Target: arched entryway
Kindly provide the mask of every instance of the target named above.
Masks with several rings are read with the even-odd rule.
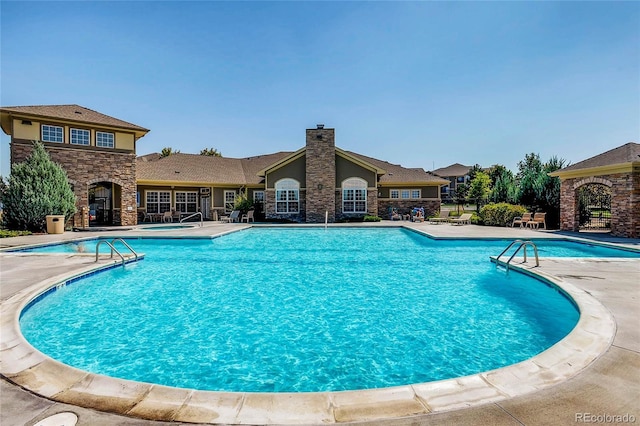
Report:
[[[611,206],[612,193],[611,189],[611,185],[596,183],[591,183],[580,186],[577,190],[576,197],[578,205],[579,227],[579,231],[588,231],[611,232],[611,219],[612,215]]]
[[[114,182],[104,181],[91,183],[88,187],[88,214],[89,226],[109,226],[121,224],[121,205],[122,187]]]

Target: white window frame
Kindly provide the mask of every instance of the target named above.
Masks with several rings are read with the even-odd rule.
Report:
[[[64,130],[62,126],[56,126],[52,125],[42,124],[41,127],[41,141],[45,142],[64,143]]]
[[[275,182],[275,190],[276,194],[275,201],[276,207],[275,205],[276,214],[284,214],[299,213],[300,202],[299,201],[299,191],[300,185],[297,180],[290,178],[285,178]]]
[[[90,135],[90,131],[86,129],[72,128],[70,130],[70,144],[85,146],[89,146],[91,138]]]
[[[106,148],[115,148],[115,137],[114,133],[108,132],[96,131],[96,146]]]
[[[397,189],[391,189],[390,192],[390,198],[393,199],[399,199],[400,197],[399,198],[400,191]]]
[[[343,213],[367,213],[367,181],[361,178],[354,177],[346,179],[342,182],[342,209]]]
[[[224,193],[224,203],[225,213],[229,213],[233,211],[235,207],[235,203],[236,193],[234,190],[225,190]]]
[[[175,211],[183,213],[193,213],[197,212],[198,204],[198,192],[194,191],[177,191],[174,193],[175,201],[174,205],[175,207]]]
[[[402,189],[401,192],[401,199],[410,199],[410,197],[411,191],[408,189]]]
[[[421,189],[412,189],[411,192],[411,198],[414,199],[418,199],[422,198],[421,193]]]
[[[167,211],[171,211],[171,191],[145,191],[145,205],[147,213],[152,213],[161,214]]]

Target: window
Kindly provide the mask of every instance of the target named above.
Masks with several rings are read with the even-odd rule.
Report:
[[[342,185],[343,203],[343,213],[366,213],[367,209],[367,204],[366,200],[367,196],[367,183],[365,180],[358,178],[351,178],[344,180]]]
[[[411,198],[413,199],[417,199],[421,198],[421,191],[418,189],[415,189],[411,190]]]
[[[136,193],[136,201],[137,207],[140,207],[140,193],[138,190]]]
[[[401,192],[401,198],[404,199],[409,199],[410,197],[410,191],[406,189],[403,189]]]
[[[102,132],[98,131],[97,133],[96,131],[96,147],[114,148],[114,134],[112,133]]]
[[[89,130],[83,129],[74,129],[73,127],[70,131],[70,142],[71,144],[88,146],[90,143],[90,134]]]
[[[258,205],[259,208],[261,212],[264,212],[265,198],[265,192],[263,191],[254,191],[253,193],[253,197],[254,205]]]
[[[146,191],[146,207],[147,213],[163,213],[171,210],[171,191]]]
[[[398,199],[399,197],[399,190],[395,189],[391,189],[390,192],[390,198],[394,199]]]
[[[276,213],[299,213],[299,182],[293,179],[287,179],[280,179],[275,185],[276,195]]]
[[[188,213],[195,213],[197,210],[197,192],[175,192],[175,210],[179,212]]]
[[[47,142],[54,142],[63,143],[63,128],[59,126],[42,125],[42,141]]]
[[[224,191],[225,211],[227,213],[229,213],[234,209],[235,205],[235,198],[236,194],[235,191]]]

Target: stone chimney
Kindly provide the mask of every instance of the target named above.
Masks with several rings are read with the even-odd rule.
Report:
[[[306,129],[306,223],[325,223],[325,212],[328,212],[328,222],[335,222],[336,196],[335,134],[335,129],[325,129],[323,124],[318,124],[316,129]]]

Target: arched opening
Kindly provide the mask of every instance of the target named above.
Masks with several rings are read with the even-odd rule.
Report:
[[[358,213],[363,214],[367,212],[367,182],[363,179],[355,177],[346,179],[342,183],[342,212],[347,214],[352,213]]]
[[[121,225],[121,197],[122,191],[121,186],[112,182],[107,182],[103,181],[90,184],[88,190],[89,214],[89,226],[100,226]]]
[[[611,232],[611,198],[612,192],[610,187],[606,185],[598,183],[589,183],[577,188],[577,199],[579,227],[580,231],[601,231]]]

